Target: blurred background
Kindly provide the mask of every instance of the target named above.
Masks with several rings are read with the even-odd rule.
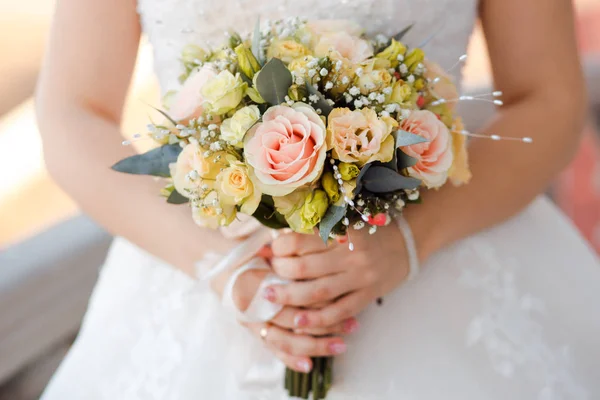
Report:
[[[100,267],[111,241],[110,236],[80,213],[76,205],[50,179],[44,167],[40,139],[35,122],[32,97],[53,12],[54,0],[0,0],[0,52],[3,56],[0,66],[0,209],[0,400],[32,400],[37,398],[75,336]],[[592,246],[600,253],[600,68],[600,0],[574,0],[577,10],[577,31],[587,77],[591,101],[590,117],[578,155],[571,165],[558,177],[548,193],[573,221]],[[147,103],[157,104],[158,88],[152,72],[152,56],[150,47],[143,41],[123,127],[124,136],[132,135],[146,119]],[[485,43],[478,28],[472,37],[465,74],[464,91],[468,93],[489,92],[491,81]],[[470,105],[463,113],[470,129],[477,129],[490,115],[489,107]]]

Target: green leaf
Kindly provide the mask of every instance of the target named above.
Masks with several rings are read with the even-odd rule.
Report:
[[[310,102],[308,103],[316,109],[320,109],[323,116],[327,117],[331,112],[333,108],[327,101],[323,94],[317,89],[312,85],[307,83],[306,85],[309,96],[311,95],[315,95],[319,98],[316,103]]]
[[[396,141],[396,148],[406,146],[427,142],[429,142],[429,140],[422,137],[403,130],[399,130],[395,132],[394,131],[393,135]]]
[[[355,196],[359,194],[362,189],[363,185],[363,178],[370,168],[370,167],[374,165],[373,163],[368,163],[363,166],[359,174],[356,179],[356,186],[354,190],[354,194]]]
[[[327,243],[329,236],[333,229],[344,217],[346,213],[347,205],[339,206],[331,205],[319,224],[319,234],[322,240]]]
[[[150,152],[129,157],[118,162],[112,166],[112,169],[119,172],[141,175],[148,175],[164,177],[170,177],[170,173],[169,164],[177,161],[177,157],[181,153],[182,149],[178,144],[170,144],[148,151]]]
[[[288,224],[285,222],[285,218],[275,210],[271,205],[264,202],[261,202],[256,210],[253,215],[259,222],[268,227],[272,229],[280,229],[287,228]]]
[[[409,25],[401,31],[392,37],[398,42],[402,41],[403,37],[413,28],[414,24],[414,23]]]
[[[418,160],[415,158],[408,155],[402,151],[403,150],[398,149],[396,155],[397,158],[396,165],[399,170],[405,169],[413,166],[417,164]]]
[[[175,188],[171,193],[167,199],[167,203],[172,204],[178,205],[185,204],[189,202],[189,199],[184,196],[180,194]]]
[[[404,189],[408,189],[410,190],[418,188],[421,183],[420,180],[413,178],[404,176],[391,169],[384,166],[372,166],[365,174],[362,183],[365,189],[374,193],[392,193]]]
[[[257,59],[261,66],[264,65],[264,61],[262,58],[262,53],[260,47],[261,38],[260,25],[260,18],[259,16],[255,25],[254,30],[252,41],[251,50],[256,59]]]
[[[278,105],[284,103],[289,89],[293,82],[292,74],[281,60],[273,58],[263,67],[256,78],[256,88],[263,99],[268,103],[272,105]]]

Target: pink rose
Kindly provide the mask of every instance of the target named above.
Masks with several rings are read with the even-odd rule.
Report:
[[[409,175],[417,179],[421,179],[428,188],[437,188],[443,185],[446,181],[448,176],[448,172],[453,163],[452,142],[450,134],[447,127],[440,121],[434,113],[426,110],[413,111],[409,117],[403,121],[400,127],[404,130],[429,140],[428,142],[416,144],[409,146],[401,147],[404,153],[418,160],[415,166],[408,168]]]
[[[326,129],[324,123],[312,107],[303,103],[296,103],[292,107],[284,106],[275,106],[268,109],[263,116],[263,122],[257,124],[246,134],[244,147],[246,160],[252,168],[259,187],[263,193],[274,196],[285,196],[300,187],[312,183],[320,177],[326,157],[326,148],[325,143]]]
[[[186,122],[191,119],[196,118],[202,115],[204,99],[201,91],[205,84],[218,74],[211,65],[207,64],[197,71],[191,74],[185,82],[180,90],[173,99],[169,112],[169,116],[178,122]]]
[[[322,57],[329,56],[331,52],[336,53],[333,58],[337,58],[340,56],[354,63],[359,63],[364,61],[373,56],[373,50],[371,46],[367,41],[343,31],[338,32],[328,33],[320,37],[317,44],[316,44],[314,52],[317,57]]]
[[[346,20],[316,20],[308,23],[307,26],[314,34],[319,35],[330,34],[328,33],[344,32],[350,35],[355,36],[359,36],[363,33],[364,29],[357,23],[352,21]]]
[[[437,64],[427,60],[424,60],[424,64],[426,69],[424,76],[429,81],[437,80],[437,82],[430,85],[431,90],[438,99],[443,99],[450,100],[458,98],[459,94],[456,86],[451,76]],[[451,102],[446,104],[452,112],[456,107],[456,102]]]

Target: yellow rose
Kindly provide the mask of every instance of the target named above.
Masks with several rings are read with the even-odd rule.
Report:
[[[385,67],[380,66],[378,61],[373,60],[362,67],[362,73],[357,74],[356,84],[359,88],[362,94],[365,95],[375,91],[380,91],[384,88],[389,86],[392,80],[392,76]],[[385,64],[390,65],[387,62]]]
[[[231,205],[240,206],[240,211],[245,214],[252,215],[258,207],[261,200],[262,194],[256,188],[248,173],[248,167],[243,163],[239,161],[233,161],[231,165],[220,172],[216,179],[216,188],[219,193],[221,199],[221,203]]]
[[[404,61],[404,63],[407,67],[410,72],[414,72],[418,65],[424,61],[424,57],[425,57],[423,50],[422,50],[418,48],[413,48],[407,55]]]
[[[216,76],[207,82],[202,89],[203,98],[207,102],[209,110],[212,114],[222,115],[230,111],[239,105],[246,91],[247,84],[243,82],[239,74],[235,76],[230,72],[226,70],[221,72]]]
[[[385,49],[376,55],[377,58],[381,58],[385,59],[389,61],[392,68],[396,68],[399,64],[398,56],[402,55],[403,56],[406,52],[407,48],[404,44],[393,39],[392,38],[392,43]]]
[[[343,162],[339,164],[338,168],[343,180],[345,181],[349,181],[355,178],[360,174],[360,170],[356,165]]]
[[[204,198],[192,203],[192,216],[195,223],[200,226],[214,229],[231,224],[235,220],[236,214],[236,209],[234,205],[221,202],[218,193],[213,190],[207,194]]]
[[[283,215],[292,230],[299,233],[306,233],[310,234],[313,233],[312,228],[307,231],[302,231],[301,211],[306,199],[311,192],[308,190],[297,190],[285,196],[279,196],[273,197],[274,204],[276,211]]]
[[[207,157],[206,150],[197,144],[189,143],[179,155],[176,163],[172,164],[171,173],[173,180],[173,184],[178,192],[188,198],[197,196],[199,188],[204,185],[210,186],[222,169],[228,167],[231,161],[235,161],[235,156],[224,152],[209,152]]]
[[[332,203],[336,203],[340,198],[339,185],[337,181],[334,177],[332,172],[329,171],[324,173],[321,179],[321,184],[323,188],[327,194]]]
[[[256,105],[250,105],[242,108],[235,112],[235,114],[230,118],[224,120],[221,126],[221,137],[230,144],[239,148],[243,148],[243,139],[246,133],[260,118],[260,111]]]
[[[269,47],[267,51],[267,59],[278,58],[283,62],[287,64],[291,63],[295,59],[309,54],[309,51],[304,45],[293,40],[274,40]]]
[[[314,57],[308,55],[293,59],[289,64],[288,67],[289,70],[298,76],[306,76],[309,68],[307,66],[308,63],[314,60]]]
[[[367,108],[352,111],[347,108],[335,108],[328,117],[327,136],[328,149],[331,149],[334,158],[347,163],[355,163],[360,167],[369,162],[376,161],[387,162],[392,159],[395,146],[394,139],[390,132],[399,125],[393,118],[387,117],[378,118],[377,114],[374,110]]]
[[[305,200],[300,213],[301,221],[301,227],[302,231],[309,232],[319,223],[327,211],[329,204],[327,193],[322,190],[315,190],[310,193]]]
[[[410,85],[402,81],[398,81],[393,84],[391,93],[388,98],[386,102],[391,103],[403,104],[411,99],[412,93],[412,89]]]

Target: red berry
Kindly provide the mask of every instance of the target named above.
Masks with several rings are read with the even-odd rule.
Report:
[[[441,115],[437,114],[436,115],[439,121],[440,119],[441,121]]]
[[[383,213],[381,213],[374,216],[370,216],[368,220],[369,225],[380,226],[385,226],[387,223],[387,215]]]
[[[419,108],[423,108],[423,107],[425,104],[425,98],[423,96],[419,96],[416,103]]]
[[[395,77],[398,81],[399,79],[400,81],[401,77],[400,73],[396,71],[394,74]]]
[[[348,240],[348,236],[346,235],[342,236],[336,236],[335,241],[336,239],[337,243],[342,244],[346,243]]]

